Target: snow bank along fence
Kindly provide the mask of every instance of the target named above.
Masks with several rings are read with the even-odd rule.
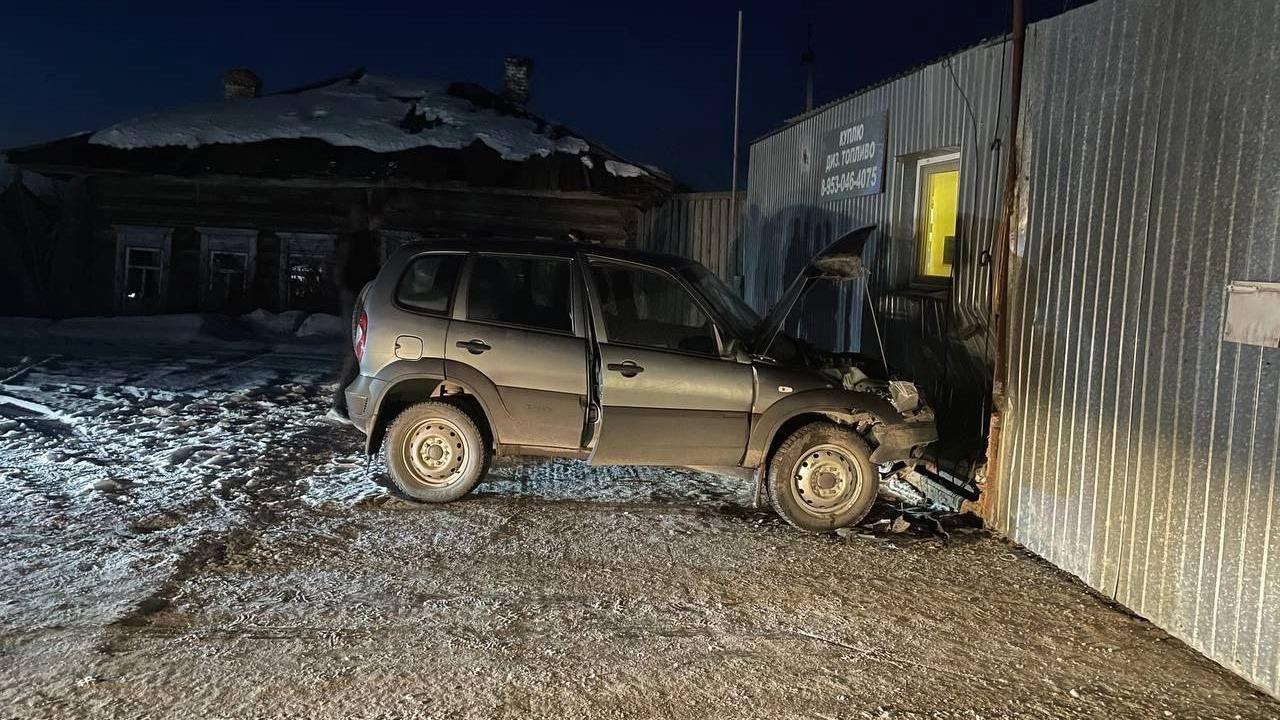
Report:
[[[1274,338],[1280,314],[1268,284],[1280,280],[1280,6],[1260,0],[1205,4],[1190,0],[1103,0],[1028,28],[1019,147],[1020,182],[1011,256],[1009,358],[1011,410],[1005,418],[998,486],[989,488],[993,526],[1274,694],[1280,694],[1280,348],[1253,344]],[[998,230],[1002,153],[1007,146],[1008,48],[999,42],[974,48],[815,111],[752,145],[745,237],[747,298],[760,308],[776,298],[804,255],[850,228],[875,222],[871,287],[892,365],[925,381],[946,414],[977,430],[989,381],[988,318],[989,266],[983,263]],[[917,264],[917,169],[922,156],[959,153],[959,188],[952,280],[939,289],[913,282]],[[885,151],[877,189],[862,158],[851,158],[854,174],[834,181],[826,173],[824,141],[857,123],[874,132],[876,118],[883,118]],[[860,307],[856,297],[841,301],[845,345],[856,348]],[[1257,306],[1243,326],[1235,315],[1251,303]],[[829,323],[830,315],[815,314],[807,323]]]

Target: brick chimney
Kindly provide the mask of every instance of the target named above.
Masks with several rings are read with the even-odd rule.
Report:
[[[258,75],[251,70],[242,68],[226,70],[223,75],[224,95],[226,99],[239,98],[254,98],[260,96],[262,87],[262,82]]]
[[[530,85],[533,68],[533,60],[527,57],[509,56],[504,59],[504,81],[503,94],[508,100],[523,106],[529,102],[531,91]]]

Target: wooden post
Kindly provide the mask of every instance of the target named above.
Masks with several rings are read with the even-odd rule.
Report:
[[[993,357],[992,407],[988,437],[986,478],[978,505],[980,514],[989,525],[994,522],[999,505],[1000,469],[1002,442],[1002,422],[1008,406],[1007,389],[1007,355],[1008,327],[1007,310],[1009,249],[1017,224],[1013,222],[1016,211],[1018,178],[1017,143],[1025,37],[1024,0],[1012,0],[1012,50],[1008,152],[1006,163],[1003,212],[994,255],[992,308],[996,339]]]

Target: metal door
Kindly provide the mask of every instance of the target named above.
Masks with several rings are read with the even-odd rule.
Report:
[[[587,345],[577,313],[571,260],[567,258],[482,254],[473,258],[462,285],[445,345],[446,375],[467,384],[479,395],[490,415],[499,443],[549,448],[579,448],[582,439],[587,393]]]
[[[635,264],[593,259],[591,263],[592,302],[600,353],[602,419],[591,460],[593,464],[737,465],[743,454],[749,430],[749,416],[753,394],[753,375],[750,364],[722,357],[717,331],[709,314],[683,284],[670,273]]]

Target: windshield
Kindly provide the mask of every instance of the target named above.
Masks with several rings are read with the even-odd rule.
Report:
[[[696,289],[714,308],[724,321],[729,324],[729,329],[739,340],[750,340],[762,318],[718,277],[701,265],[687,265],[678,268],[677,272]]]

